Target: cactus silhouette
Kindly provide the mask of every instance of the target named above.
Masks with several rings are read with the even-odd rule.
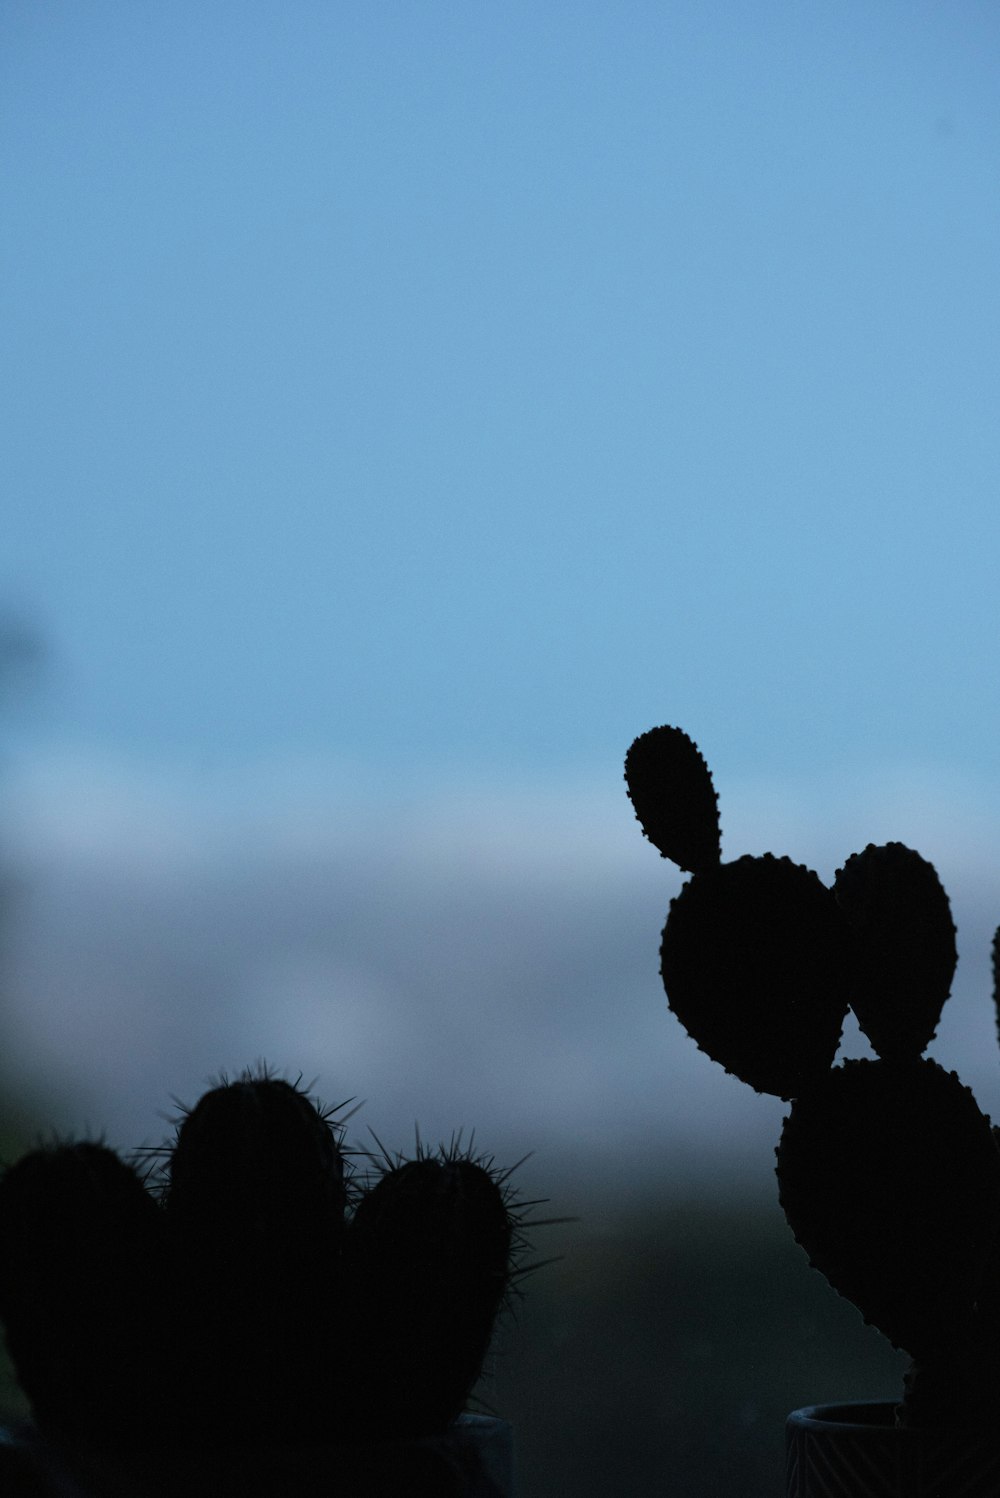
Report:
[[[487,1164],[451,1151],[390,1164],[358,1204],[345,1244],[346,1282],[353,1287],[354,1334],[351,1343],[358,1349],[360,1384],[381,1389],[383,1399],[399,1412],[400,1432],[410,1437],[446,1426],[460,1414],[486,1354],[495,1318],[508,1288],[514,1224],[499,1181]],[[370,1406],[356,1410],[358,1420],[370,1413]]]
[[[6,1173],[0,1188],[0,1314],[19,1379],[41,1425],[57,1426],[70,1440],[92,1435],[95,1429],[106,1430],[110,1443],[126,1445],[139,1438],[163,1409],[164,1363],[159,1354],[165,1325],[150,1289],[162,1281],[164,1236],[161,1213],[136,1172],[100,1143],[59,1145],[26,1155]],[[135,1368],[148,1364],[157,1386],[137,1387]]]
[[[670,1007],[701,1049],[742,1081],[791,1102],[776,1153],[779,1199],[794,1234],[815,1267],[912,1361],[896,1418],[905,1425],[960,1423],[995,1415],[1000,1385],[1000,1153],[991,1123],[956,1076],[925,1056],[951,985],[957,958],[950,904],[931,864],[899,843],[871,846],[848,859],[829,889],[810,871],[772,854],[721,862],[717,802],[707,765],[691,739],[678,728],[660,726],[633,743],[624,763],[628,793],[647,838],[692,876],[671,904],[661,941],[661,974]],[[873,1046],[876,1058],[834,1063],[848,1008]],[[1000,960],[1000,930],[993,947],[995,982]]]
[[[480,1374],[498,1315],[533,1265],[524,1264],[527,1219],[505,1172],[459,1144],[381,1162],[367,1151],[346,1149],[339,1108],[324,1109],[301,1088],[258,1068],[213,1088],[177,1120],[173,1140],[127,1163],[101,1143],[57,1144],[32,1151],[6,1170],[0,1183],[0,1311],[16,1370],[43,1436],[67,1447],[96,1441],[119,1451],[186,1446],[208,1452],[229,1448],[376,1443],[389,1417],[395,1442],[443,1433],[462,1411]],[[368,1157],[368,1179],[352,1165],[357,1155]]]

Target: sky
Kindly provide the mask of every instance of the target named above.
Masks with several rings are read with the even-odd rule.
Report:
[[[266,1047],[338,1090],[338,1045],[401,1120],[420,1088],[491,1116],[498,1132],[614,1142],[701,1132],[749,1107],[670,1040],[655,968],[658,930],[674,882],[639,836],[621,787],[624,749],[654,722],[685,726],[704,747],[721,788],[727,857],[776,845],[827,874],[865,841],[897,836],[932,856],[971,920],[968,971],[979,980],[1000,891],[990,855],[1000,826],[998,635],[1000,308],[1000,21],[990,4],[589,3],[367,5],[176,0],[158,7],[8,1],[0,11],[1,605],[36,631],[45,651],[28,693],[4,704],[3,806],[21,883],[7,1005],[19,1067],[69,1103],[146,1136],[152,1100]],[[465,1066],[443,1063],[427,1036],[454,1030]],[[957,1051],[979,1055],[984,998]]]

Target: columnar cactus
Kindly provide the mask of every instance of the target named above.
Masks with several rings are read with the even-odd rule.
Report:
[[[260,1070],[217,1085],[179,1118],[172,1142],[129,1164],[101,1143],[58,1144],[34,1151],[6,1170],[0,1183],[0,1311],[15,1367],[42,1433],[63,1448],[96,1444],[123,1451],[334,1445],[350,1450],[378,1441],[388,1423],[393,1441],[441,1434],[462,1411],[480,1372],[498,1313],[524,1273],[524,1215],[503,1171],[457,1144],[371,1165],[365,1182],[353,1172],[342,1124],[297,1086]]]
[[[755,1089],[791,1102],[776,1154],[780,1201],[796,1238],[836,1290],[913,1360],[897,1415],[901,1424],[926,1425],[970,1421],[997,1408],[1000,1316],[1000,1153],[989,1121],[957,1077],[924,1056],[949,992],[957,957],[949,902],[930,863],[896,842],[849,857],[829,889],[808,869],[769,854],[721,863],[717,802],[708,767],[691,739],[678,728],[660,726],[638,737],[626,755],[626,785],[643,832],[662,854],[693,875],[671,904],[661,940],[661,973],[670,1006],[702,1050]],[[877,1059],[834,1062],[848,1007],[873,1046]]]

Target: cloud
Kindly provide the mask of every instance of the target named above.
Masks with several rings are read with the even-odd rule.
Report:
[[[642,839],[618,779],[527,785],[375,785],[341,765],[267,766],[222,783],[80,759],[39,763],[10,787],[11,861],[20,881],[14,912],[4,1028],[15,1071],[39,1089],[61,1126],[104,1128],[120,1146],[157,1140],[172,1094],[191,1102],[219,1069],[236,1070],[260,1057],[312,1081],[327,1101],[365,1098],[356,1133],[368,1122],[392,1148],[409,1145],[417,1121],[425,1137],[446,1137],[460,1125],[505,1159],[537,1150],[528,1173],[651,1175],[681,1185],[707,1167],[760,1183],[768,1179],[783,1107],[750,1092],[701,1055],[667,1010],[657,973],[659,930],[681,876]],[[947,785],[899,773],[846,787],[739,784],[726,791],[726,855],[772,848],[815,866],[824,877],[865,841],[899,837],[935,860],[953,901],[960,932],[961,972],[934,1052],[975,1086],[987,1111],[1000,1093],[989,993],[988,940],[1000,912],[1000,873],[992,861],[999,807],[982,786]]]

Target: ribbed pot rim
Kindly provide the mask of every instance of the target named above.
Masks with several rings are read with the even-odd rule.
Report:
[[[790,1412],[786,1422],[796,1428],[818,1433],[829,1432],[832,1427],[858,1432],[875,1428],[881,1430],[894,1429],[896,1402],[883,1400],[856,1400],[805,1406]]]
[[[1000,1433],[992,1421],[913,1427],[895,1425],[896,1403],[882,1400],[807,1406],[792,1412],[786,1420],[786,1498],[1000,1498]]]

